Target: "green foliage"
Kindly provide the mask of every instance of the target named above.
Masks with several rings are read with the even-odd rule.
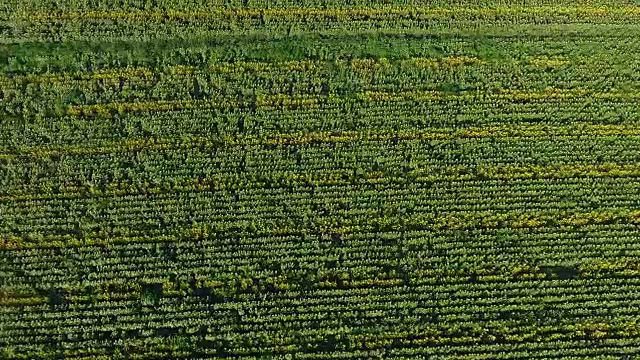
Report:
[[[354,0],[156,0],[150,1],[28,0],[0,2],[0,332],[0,359],[109,358],[368,359],[631,359],[640,350],[640,247],[637,241],[640,229],[639,29],[640,7],[623,0],[444,1]]]

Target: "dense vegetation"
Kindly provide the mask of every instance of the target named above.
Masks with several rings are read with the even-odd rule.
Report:
[[[272,1],[154,0],[0,0],[0,359],[212,358],[285,359],[631,359],[640,357],[640,8],[631,1],[472,0],[413,2],[396,0]]]

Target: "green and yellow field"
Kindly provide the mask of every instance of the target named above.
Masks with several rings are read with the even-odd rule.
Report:
[[[397,0],[219,0],[0,0],[0,359],[478,359],[640,359],[640,3],[620,0],[466,0],[417,2]]]

